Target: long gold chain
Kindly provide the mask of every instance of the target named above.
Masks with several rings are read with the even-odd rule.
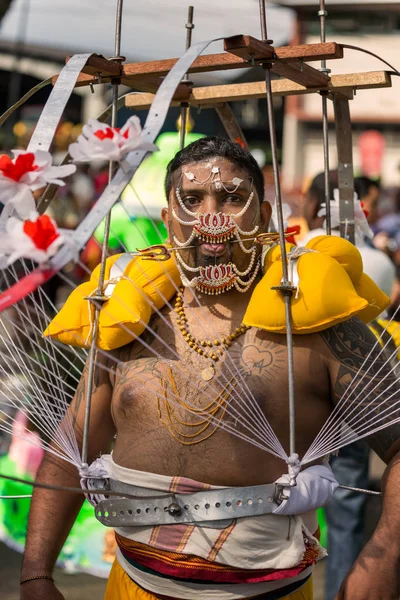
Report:
[[[202,378],[206,381],[210,380],[215,374],[215,365],[226,350],[232,343],[236,339],[248,331],[250,327],[243,324],[243,323],[227,336],[220,339],[208,340],[203,340],[195,338],[189,331],[187,318],[184,307],[183,298],[183,288],[181,288],[176,298],[174,309],[177,314],[176,322],[185,342],[195,351],[200,355],[211,361],[210,365],[204,369],[201,373]]]
[[[174,402],[189,412],[207,415],[196,423],[190,423],[180,420],[177,416],[174,409],[169,402],[167,394],[167,383],[162,378],[161,382],[163,393],[164,405],[167,421],[162,418],[162,414],[159,396],[157,399],[157,408],[159,420],[169,431],[172,437],[180,443],[184,445],[195,445],[211,437],[216,431],[225,415],[228,401],[234,388],[236,387],[237,383],[234,377],[230,379],[226,387],[206,406],[201,408],[197,408],[190,406],[184,401],[180,397],[175,380],[173,376],[171,367],[169,367],[169,375],[171,387],[175,397]],[[192,433],[183,433],[178,426],[179,425],[186,427],[196,427],[200,429]],[[214,422],[215,425],[212,431],[199,439],[195,439],[202,435]]]

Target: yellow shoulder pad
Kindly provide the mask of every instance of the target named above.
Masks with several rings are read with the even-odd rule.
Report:
[[[297,290],[292,297],[292,310],[293,332],[299,334],[318,332],[357,315],[366,322],[378,316],[390,303],[389,299],[363,271],[361,255],[351,243],[336,236],[320,236],[309,241],[305,247],[297,252],[294,259],[288,259],[289,274],[297,273],[296,278]],[[273,288],[279,286],[282,278],[281,247],[276,246],[267,253],[264,262],[264,276],[253,292],[243,321],[246,325],[261,328],[273,332],[282,333],[286,331],[284,298],[281,293]],[[295,247],[287,243],[287,249],[289,256]]]
[[[144,331],[154,310],[162,308],[176,293],[176,286],[180,286],[180,278],[174,257],[163,261],[151,260],[133,256],[123,270],[113,274],[111,268],[122,255],[115,255],[106,260],[105,279],[106,296],[108,285],[113,288],[108,300],[102,303],[99,318],[97,346],[104,350],[113,350],[131,342]],[[71,293],[64,306],[49,325],[43,335],[51,337],[63,343],[74,346],[89,347],[92,340],[95,307],[89,298],[95,293],[98,285],[100,265],[93,272],[89,281],[80,285]]]

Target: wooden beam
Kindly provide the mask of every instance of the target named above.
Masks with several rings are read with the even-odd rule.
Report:
[[[251,36],[245,35],[237,35],[224,39],[224,49],[225,51],[240,57],[248,61],[253,61],[258,63],[267,60],[272,60],[275,55],[275,50],[273,46],[265,42],[263,42]]]
[[[308,44],[303,44],[296,46],[286,46],[273,49],[279,61],[291,60],[289,61],[317,61],[343,58],[343,48],[338,44],[334,42],[326,42],[328,43]],[[133,87],[133,82],[143,82],[143,78],[149,75],[163,77],[171,70],[178,60],[177,58],[156,61],[132,63],[123,65],[122,76],[124,80],[124,84]],[[220,53],[201,56],[195,60],[188,72],[191,73],[199,73],[244,68],[248,68],[251,66],[247,60],[228,53]],[[98,78],[94,76],[91,78],[81,75],[78,80],[77,86],[94,85],[98,83]],[[128,80],[132,80],[131,84]]]
[[[83,72],[90,75],[97,75],[99,72],[102,76],[109,77],[119,77],[122,72],[122,66],[120,63],[107,59],[100,55],[92,55],[87,62],[84,68],[83,67]],[[68,63],[69,58],[67,58]]]
[[[274,47],[249,36],[240,35],[231,37],[224,40],[224,49],[228,52],[254,63],[263,63],[267,62],[271,64],[271,71],[279,75],[306,87],[313,87],[321,85],[327,86],[329,79],[327,75],[300,61],[298,56],[295,51],[289,58],[280,59],[274,62],[277,56]],[[285,62],[287,59],[293,62]]]
[[[243,147],[248,149],[248,145],[242,130],[229,104],[227,103],[223,103],[215,106],[216,111],[225,129],[231,140],[238,143]]]
[[[387,71],[374,71],[351,74],[333,75],[326,87],[307,88],[286,79],[272,81],[272,92],[274,96],[281,96],[298,95],[312,93],[324,89],[331,93],[342,92],[347,95],[349,89],[357,90],[390,87],[392,79]],[[213,107],[219,103],[258,98],[264,98],[266,93],[265,82],[252,82],[254,83],[235,84],[203,87],[193,88],[189,101],[192,106]],[[132,109],[143,110],[150,108],[155,94],[135,94],[126,98],[126,106]],[[175,101],[172,106],[179,105]]]
[[[306,64],[302,64],[298,62],[277,62],[272,65],[271,71],[294,82],[307,88],[311,88],[323,86],[324,87],[328,85],[329,81],[329,77],[325,74]]]

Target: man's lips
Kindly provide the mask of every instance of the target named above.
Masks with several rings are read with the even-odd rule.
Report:
[[[221,256],[225,251],[225,244],[216,244],[204,243],[200,245],[203,254],[205,254],[215,256]]]

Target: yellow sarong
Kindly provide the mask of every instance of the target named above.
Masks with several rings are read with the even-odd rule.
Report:
[[[158,600],[152,593],[147,592],[138,586],[131,580],[117,561],[114,561],[109,577],[104,600]],[[310,577],[305,585],[301,589],[281,599],[284,600],[313,600],[313,588],[312,577]]]

